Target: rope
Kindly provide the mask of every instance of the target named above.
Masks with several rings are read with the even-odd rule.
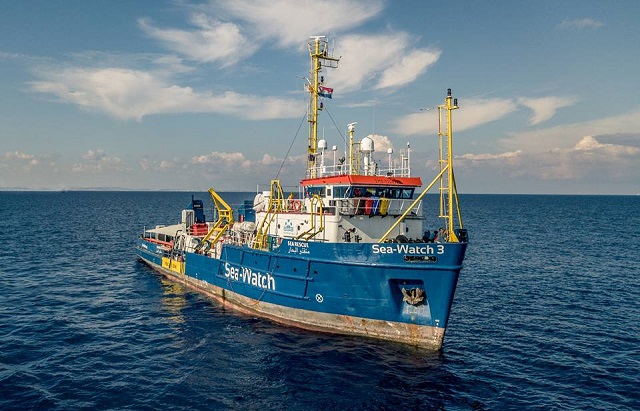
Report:
[[[267,290],[268,289],[264,288],[261,294],[254,304],[251,305],[252,308],[258,305],[264,296]],[[275,267],[276,265],[277,258],[280,253],[280,245],[276,250],[273,256],[273,267]],[[275,269],[273,268],[272,269],[270,273],[267,269],[267,274],[269,274],[273,275]]]
[[[296,140],[303,123],[307,116],[306,112],[304,116],[303,116],[301,121],[287,152],[283,159],[277,174],[275,178],[275,180],[277,180],[281,172],[294,144]]]
[[[327,113],[332,122],[336,128],[344,143],[346,144],[346,139],[342,133],[342,131],[337,125],[333,117],[329,111],[327,106],[324,109]]]

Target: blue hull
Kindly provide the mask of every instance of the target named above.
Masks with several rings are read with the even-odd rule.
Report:
[[[220,259],[193,253],[185,253],[184,275],[162,265],[163,250],[156,245],[141,238],[137,242],[136,251],[140,258],[158,271],[231,307],[299,327],[340,333],[362,335],[391,340],[437,349],[441,348],[467,243],[386,243],[380,244],[362,243],[340,244],[284,240],[280,246],[270,251],[255,250],[246,246],[223,245]],[[406,297],[409,292],[416,289],[425,290],[424,301],[413,305]]]

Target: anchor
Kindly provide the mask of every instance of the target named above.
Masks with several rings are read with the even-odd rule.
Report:
[[[402,292],[404,296],[403,301],[405,301],[411,305],[417,306],[424,303],[425,296],[425,290],[418,288],[413,288],[408,291],[404,288],[402,288]]]

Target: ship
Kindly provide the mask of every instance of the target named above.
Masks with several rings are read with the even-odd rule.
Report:
[[[363,336],[441,351],[468,242],[468,232],[463,226],[453,167],[452,112],[459,108],[449,88],[443,104],[439,105],[438,166],[434,179],[423,189],[421,177],[411,175],[410,145],[394,160],[390,148],[383,161],[376,160],[374,140],[369,136],[357,140],[355,123],[347,124],[344,157],[337,160],[333,146],[333,162],[325,138],[318,139],[319,117],[333,90],[325,84],[325,70],[338,68],[338,62],[325,36],[313,36],[307,43],[310,60],[309,78],[305,78],[305,90],[309,95],[307,118],[309,125],[305,175],[296,189],[287,190],[277,178],[266,183],[234,210],[215,189],[210,189],[212,220],[206,218],[204,201],[191,196],[191,203],[183,210],[177,223],[146,228],[136,241],[135,250],[138,258],[169,279],[212,298],[225,307],[282,324],[337,335]],[[432,207],[426,205],[425,196],[432,189],[437,190]],[[439,227],[425,227],[427,213],[432,213]]]

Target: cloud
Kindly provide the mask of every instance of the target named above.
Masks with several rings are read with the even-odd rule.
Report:
[[[350,0],[333,1],[325,0],[237,0],[233,1],[212,1],[204,5],[189,7],[194,10],[189,19],[190,29],[166,28],[157,27],[147,18],[138,19],[138,24],[143,31],[169,49],[193,61],[219,64],[224,67],[235,65],[255,53],[263,43],[274,41],[276,46],[287,49],[292,46],[301,47],[301,39],[307,38],[311,34],[329,34],[351,29],[380,14],[383,9],[383,2]]]
[[[370,134],[366,136],[372,139],[374,143],[374,148],[376,153],[383,153],[382,155],[386,154],[388,149],[393,149],[393,144],[391,140],[390,140],[388,136],[379,135],[375,134]]]
[[[555,148],[544,154],[537,154],[545,163],[541,177],[545,179],[568,179],[591,178],[597,181],[606,181],[611,178],[622,179],[634,176],[639,179],[637,167],[633,167],[640,162],[640,148],[636,147],[613,144],[604,144],[600,142],[593,136],[584,136],[572,147],[568,149]]]
[[[104,152],[103,150],[99,150],[93,151],[95,150],[90,150],[82,157],[84,160],[95,161],[100,161],[106,158],[108,158]]]
[[[368,84],[370,89],[383,89],[400,87],[414,81],[439,59],[441,51],[435,48],[425,49],[416,49],[411,46],[412,40],[408,33],[399,32],[386,34],[368,35],[348,35],[341,37],[337,43],[336,48],[343,57],[340,61],[338,70],[330,72],[327,76],[331,84],[336,90],[336,94],[360,89],[363,85]]]
[[[181,5],[190,13],[186,28],[164,28],[147,18],[138,19],[139,28],[172,52],[168,55],[124,54],[88,51],[71,54],[74,61],[56,64],[50,62],[42,63],[33,69],[36,80],[27,83],[29,91],[53,97],[59,102],[75,105],[84,110],[108,114],[116,119],[141,121],[147,115],[186,113],[217,113],[252,120],[295,118],[301,114],[301,102],[289,99],[238,93],[231,89],[197,90],[177,80],[179,76],[196,71],[199,63],[214,63],[223,67],[231,67],[248,58],[263,46],[290,49],[294,45],[302,46],[310,33],[331,35],[348,31],[381,14],[384,8],[384,1],[342,0],[338,1],[320,0],[261,0],[255,1],[239,0],[234,2],[211,1],[203,5]],[[440,58],[441,51],[434,48],[416,48],[417,39],[405,32],[366,35],[340,35],[336,49],[346,56],[340,64],[341,68],[330,75],[331,86],[338,87],[336,95],[360,89],[365,85],[372,90],[393,90],[415,81]]]
[[[0,52],[0,59],[16,59],[29,58],[28,56],[20,53],[12,53],[1,51]]]
[[[520,167],[526,155],[520,150],[514,150],[516,151],[497,153],[484,153],[476,154],[468,153],[454,156],[454,164],[458,170],[464,170],[469,174],[482,174],[486,175],[499,174],[505,174],[514,177],[523,173]],[[426,164],[427,167],[437,171],[441,165],[436,160],[428,160]]]
[[[269,154],[264,154],[262,159],[259,162],[259,164],[266,166],[278,165],[282,164],[283,159],[281,158],[276,157]]]
[[[215,94],[211,92],[196,92],[190,87],[173,85],[166,81],[165,76],[153,72],[121,68],[68,68],[60,70],[40,70],[36,73],[44,79],[28,83],[32,92],[54,95],[62,102],[76,105],[84,109],[106,113],[118,119],[127,120],[133,119],[141,121],[144,116],[155,114],[180,113],[224,113],[251,120],[298,117],[300,110],[300,104],[292,100],[239,94],[231,91]]]
[[[527,178],[531,181],[557,181],[568,180],[588,186],[600,182],[604,184],[614,180],[630,183],[640,181],[640,142],[640,136],[637,132],[640,127],[640,109],[622,115],[580,123],[568,124],[518,133],[513,133],[511,137],[501,140],[496,148],[506,150],[496,153],[475,153],[456,156],[459,167],[475,175],[485,175],[498,174],[514,179]]]
[[[539,98],[530,98],[522,97],[515,99],[494,98],[490,99],[477,99],[473,98],[460,100],[459,105],[463,111],[463,115],[456,116],[454,126],[455,131],[460,131],[476,127],[486,123],[498,120],[514,112],[520,107],[524,106],[532,110],[533,114],[529,122],[533,126],[548,120],[553,117],[558,109],[576,104],[577,99],[570,97],[548,96]],[[433,134],[438,128],[438,111],[432,110],[404,116],[395,121],[394,130],[400,134],[406,135]]]
[[[521,150],[515,150],[517,151],[499,153],[497,154],[466,154],[454,157],[458,160],[466,160],[474,162],[505,161],[503,160],[512,161],[521,157],[523,153]]]
[[[236,0],[234,1],[221,1],[213,2],[214,13],[218,8],[222,8],[228,14],[245,22],[255,34],[261,42],[274,38],[280,47],[300,47],[300,41],[312,35],[326,35],[352,29],[380,14],[384,5],[382,1],[334,0]]]
[[[640,147],[640,132],[619,132],[611,134],[606,134],[598,135],[598,141],[605,143],[615,143],[621,145],[636,147]]]
[[[456,117],[454,125],[454,131],[461,131],[500,119],[517,109],[517,105],[515,101],[511,99],[505,99],[496,98],[492,99],[469,99],[460,102],[461,108],[464,109],[464,115]],[[394,131],[402,135],[416,135],[425,134],[430,135],[437,133],[439,120],[439,116],[437,111],[425,111],[427,112],[415,113],[402,117],[394,122]]]
[[[172,172],[179,168],[176,161],[162,160],[153,160],[146,158],[144,158],[139,161],[140,168],[146,172],[150,171],[157,172]]]
[[[49,155],[38,155],[30,154],[18,151],[8,151],[0,159],[2,162],[0,165],[6,168],[19,169],[25,171],[29,171],[37,167],[52,167],[56,165]]]
[[[572,147],[585,136],[606,136],[610,139],[615,139],[616,135],[623,136],[627,141],[631,140],[640,141],[636,130],[640,130],[640,108],[630,112],[616,116],[577,123],[566,124],[523,132],[514,132],[508,137],[500,141],[501,146],[510,149],[521,149],[528,152],[545,152],[552,148],[568,149]]]
[[[39,161],[38,157],[32,154],[29,154],[16,151],[12,151],[14,152],[6,152],[4,156],[5,159],[10,160],[19,160],[27,162],[30,164],[34,165],[39,163]]]
[[[604,25],[601,21],[591,18],[581,18],[577,19],[566,19],[557,26],[561,29],[573,30],[590,29],[596,29],[601,27]]]
[[[402,57],[391,66],[384,70],[378,83],[375,88],[398,87],[414,81],[419,76],[425,72],[427,68],[436,63],[441,55],[441,51],[436,49],[422,49],[412,51],[407,55]]]
[[[639,147],[605,143],[601,143],[592,136],[585,136],[573,147],[573,151],[579,152],[600,153],[610,158],[632,156],[640,153],[640,149]]]
[[[252,162],[245,158],[244,154],[240,152],[227,153],[225,152],[213,152],[209,154],[192,157],[190,163],[196,165],[200,165],[208,167],[210,170],[214,170],[224,172],[232,168],[236,170],[239,168],[246,171],[251,169],[253,165]]]
[[[187,73],[192,72],[196,70],[194,67],[184,64],[183,59],[177,56],[173,55],[162,55],[157,57],[153,58],[152,62],[157,66],[167,71],[167,74],[182,73]]]
[[[384,6],[383,1],[343,0],[339,1],[319,0],[237,0],[235,1],[213,1],[203,6],[197,6],[189,19],[193,29],[165,29],[154,26],[149,19],[139,19],[139,26],[150,36],[158,40],[169,49],[191,60],[201,62],[214,62],[224,66],[232,66],[254,54],[264,44],[287,49],[304,47],[301,40],[308,39],[310,35],[334,35],[348,32],[382,13]],[[365,82],[371,81],[371,89],[388,89],[400,87],[414,81],[439,59],[441,51],[433,48],[413,48],[410,44],[416,40],[406,32],[362,36],[340,34],[335,45],[336,55],[345,57],[340,64],[340,70],[330,73],[332,85],[338,87],[340,93],[359,89]]]
[[[268,183],[270,179],[280,178],[287,185],[296,184],[300,176],[304,175],[304,166],[306,162],[306,154],[298,156],[287,157],[286,161],[282,158],[266,154],[258,160],[249,159],[241,152],[214,152],[208,154],[192,157],[187,166],[188,172],[194,172],[203,178],[211,180],[226,189],[232,189],[239,187],[255,187],[256,182]],[[234,175],[232,186],[228,186],[230,182],[228,178],[231,169]]]
[[[480,173],[493,172],[515,178],[527,177],[532,179],[553,180],[576,180],[605,181],[611,178],[634,180],[640,177],[640,170],[633,165],[640,163],[640,147],[603,143],[593,136],[584,136],[573,146],[566,148],[555,147],[543,152],[529,152],[520,150],[498,153],[468,154],[456,156],[456,164],[461,168]]]
[[[74,164],[71,168],[71,172],[82,173],[98,173],[116,171],[125,171],[126,169],[124,162],[120,158],[108,156],[103,150],[89,150],[82,158],[85,162]]]
[[[565,107],[573,105],[577,101],[575,98],[565,97],[552,97],[534,98],[519,98],[518,103],[527,107],[533,111],[533,115],[529,122],[532,126],[543,122],[551,118],[559,108]]]
[[[256,45],[248,40],[242,33],[242,29],[234,23],[222,22],[213,19],[203,14],[199,13],[191,16],[191,24],[195,26],[195,30],[165,29],[154,27],[149,19],[143,18],[138,20],[139,26],[146,34],[162,43],[169,49],[182,55],[191,60],[202,62],[219,62],[223,67],[233,65],[247,56],[251,55],[256,49]]]
[[[525,132],[513,133],[510,137],[500,141],[496,148],[504,151],[484,153],[467,153],[455,157],[458,171],[472,176],[481,175],[497,181],[517,181],[521,184],[526,181],[539,186],[541,190],[562,190],[561,186],[550,186],[551,182],[566,184],[569,180],[573,185],[588,187],[600,183],[605,185],[612,181],[632,187],[640,180],[640,135],[637,131],[640,127],[640,109],[618,116],[533,130]],[[572,104],[572,98],[550,97],[541,99],[518,99],[518,104],[534,108],[534,118],[542,119],[560,106]],[[491,104],[478,104],[473,117],[481,118],[480,114],[490,107],[494,108],[501,106],[495,101]],[[467,126],[480,123],[469,119]],[[456,130],[461,126],[457,116],[455,126]],[[463,100],[463,109],[469,105]],[[505,100],[501,103],[509,105]]]

